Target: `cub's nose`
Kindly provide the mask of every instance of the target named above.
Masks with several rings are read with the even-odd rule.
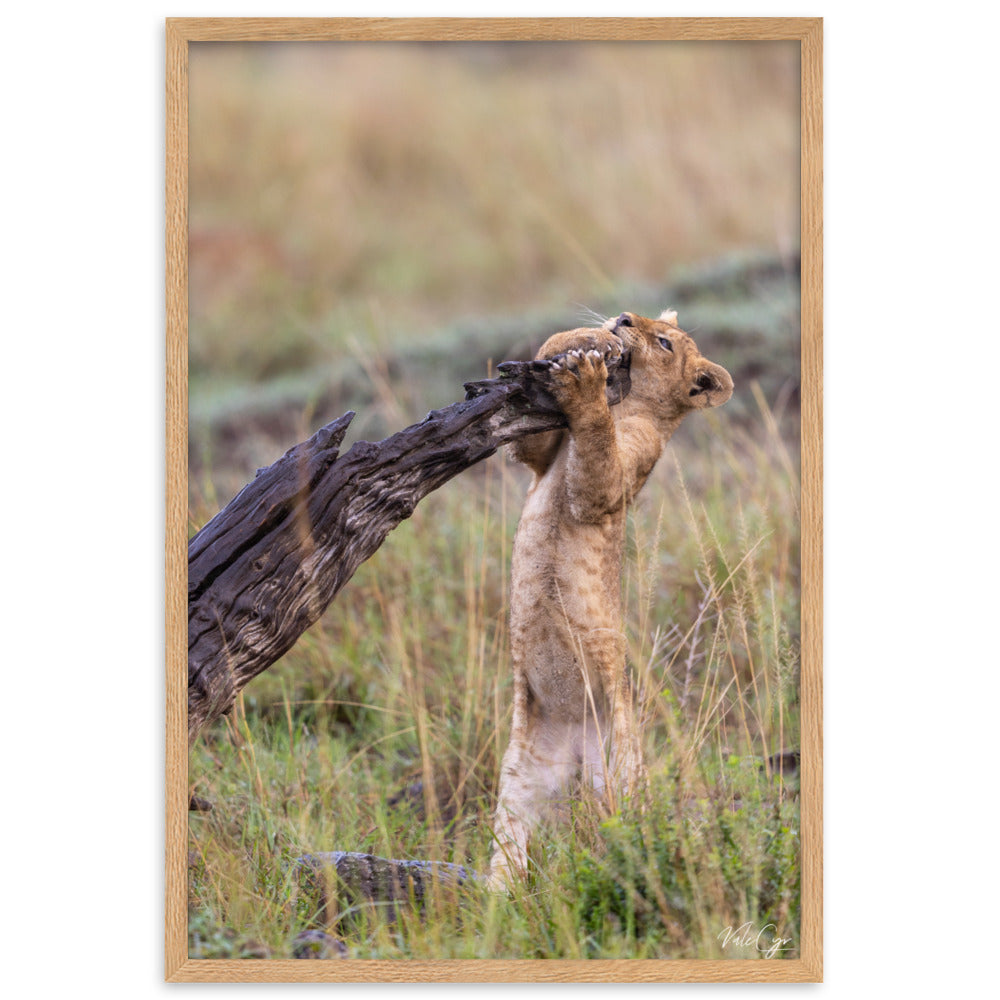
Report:
[[[618,317],[607,319],[603,324],[603,328],[612,333],[617,333],[623,327],[633,327],[632,317],[627,312],[623,312]]]

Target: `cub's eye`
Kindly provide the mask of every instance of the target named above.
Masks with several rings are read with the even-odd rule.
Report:
[[[664,337],[658,337],[658,341],[661,347],[667,350],[672,352],[673,348],[672,343],[668,338]]]

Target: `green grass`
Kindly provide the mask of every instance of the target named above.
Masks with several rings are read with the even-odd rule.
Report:
[[[536,840],[533,877],[510,899],[448,896],[394,922],[375,910],[328,929],[345,941],[353,958],[749,957],[717,939],[729,926],[774,924],[796,955],[799,899],[798,800],[795,782],[766,773],[765,757],[798,741],[798,490],[793,463],[763,414],[746,426],[730,424],[721,412],[695,416],[679,431],[630,519],[631,550],[626,577],[630,655],[640,695],[653,794],[649,810],[641,816],[608,817],[592,800],[575,803],[571,817]],[[234,715],[211,728],[191,752],[191,790],[215,804],[212,812],[191,814],[191,955],[233,957],[263,947],[271,957],[287,957],[295,934],[313,925],[296,897],[293,858],[306,853],[341,849],[486,866],[497,770],[509,727],[510,670],[506,628],[508,559],[525,477],[518,467],[498,456],[429,497],[358,572],[321,621],[283,660],[246,687]]]
[[[753,957],[754,948],[722,943],[727,928],[772,923],[797,955],[800,885],[797,781],[768,773],[766,757],[799,741],[798,300],[798,59],[794,44],[514,46],[192,45],[190,69],[190,529],[192,534],[262,467],[348,408],[359,411],[346,440],[382,438],[461,397],[461,386],[500,360],[529,357],[549,334],[628,309],[649,314],[672,306],[706,353],[734,374],[737,394],[721,410],[693,416],[678,432],[631,515],[626,578],[628,657],[639,693],[652,795],[644,814],[611,816],[585,797],[535,839],[531,878],[509,898],[442,892],[422,911],[355,910],[328,926],[356,958]],[[190,789],[215,807],[189,817],[189,948],[192,958],[289,957],[295,936],[316,923],[308,899],[297,891],[294,859],[337,849],[486,866],[498,770],[510,724],[511,674],[507,627],[509,558],[527,478],[500,454],[425,499],[340,593],[325,615],[285,657],[245,688],[232,715],[207,729],[190,753]]]

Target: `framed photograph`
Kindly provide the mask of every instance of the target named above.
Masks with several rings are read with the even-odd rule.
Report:
[[[166,20],[167,644],[166,969],[168,981],[822,981],[822,19],[176,19]]]

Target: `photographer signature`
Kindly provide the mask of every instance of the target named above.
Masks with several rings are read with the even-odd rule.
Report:
[[[728,925],[717,937],[721,940],[723,949],[730,944],[740,947],[753,947],[766,958],[772,958],[779,952],[787,950],[792,939],[777,936],[775,924],[766,924],[757,931],[749,921],[736,928]]]

